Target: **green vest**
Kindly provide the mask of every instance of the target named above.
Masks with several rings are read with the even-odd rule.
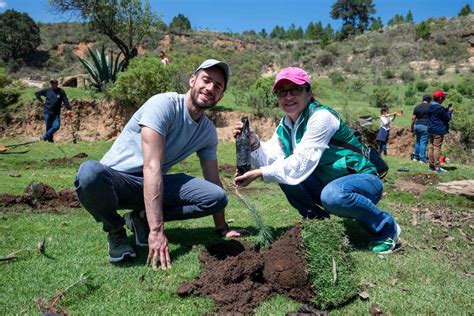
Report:
[[[349,149],[331,144],[328,144],[329,148],[324,151],[315,171],[316,176],[324,185],[333,180],[349,174],[360,173],[368,173],[378,175],[375,166],[364,156]],[[315,101],[308,105],[300,115],[301,122],[296,128],[295,137],[296,135],[296,143],[300,142],[306,130],[307,124],[309,119],[315,112],[323,109],[327,110],[339,119],[340,125],[333,138],[350,144],[364,150],[364,147],[340,118],[337,112],[331,108],[320,104]],[[284,124],[284,117],[280,122],[277,131],[278,136],[286,157],[290,156],[293,151],[291,139],[291,129]]]

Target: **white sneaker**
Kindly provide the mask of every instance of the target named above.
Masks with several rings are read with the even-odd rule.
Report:
[[[439,167],[435,169],[435,172],[440,173],[447,173],[448,171],[440,167]]]

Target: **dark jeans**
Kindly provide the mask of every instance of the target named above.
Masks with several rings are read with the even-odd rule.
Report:
[[[58,131],[60,127],[60,114],[58,113],[50,113],[46,111],[44,112],[43,113],[44,119],[46,126],[46,130],[42,137],[43,137],[43,140],[46,140],[50,142],[53,142],[54,133]]]
[[[379,209],[376,205],[381,198],[383,191],[383,185],[381,181],[377,176],[369,174],[355,174],[349,175],[336,179],[324,186],[313,173],[310,177],[298,185],[293,185],[279,184],[291,205],[296,208],[303,217],[314,218],[318,212],[322,212],[321,205],[327,213],[333,214],[341,217],[354,219],[371,235],[374,240],[384,239],[392,236],[395,232],[395,221],[390,214]]]
[[[98,222],[102,222],[104,231],[108,232],[116,230],[124,225],[124,219],[118,214],[117,209],[145,210],[143,191],[143,175],[133,175],[117,171],[96,161],[86,161],[80,167],[75,180],[75,186],[78,197],[82,205]],[[163,175],[163,210],[164,220],[168,221],[202,217],[220,212],[226,207],[228,201],[225,191],[218,186],[205,180],[196,178],[180,173],[181,174]]]

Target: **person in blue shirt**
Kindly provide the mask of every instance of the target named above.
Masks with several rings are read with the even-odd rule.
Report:
[[[429,109],[428,132],[430,134],[429,138],[428,155],[429,165],[430,169],[435,171],[438,173],[444,173],[448,171],[440,167],[440,162],[439,160],[444,137],[449,131],[449,121],[451,120],[453,108],[450,104],[446,109],[441,105],[447,96],[448,94],[440,90],[434,92],[433,97],[433,101]]]
[[[35,95],[38,100],[43,103],[43,113],[44,119],[46,126],[46,130],[44,134],[39,139],[43,141],[54,142],[54,134],[59,130],[60,126],[60,117],[61,107],[63,103],[67,110],[67,116],[70,117],[72,116],[71,106],[70,105],[66,94],[64,90],[58,87],[58,81],[55,79],[51,79],[50,82],[51,87],[37,91]],[[42,97],[45,97],[45,100],[43,101]]]

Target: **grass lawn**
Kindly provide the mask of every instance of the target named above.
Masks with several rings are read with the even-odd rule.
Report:
[[[213,301],[207,298],[179,298],[175,291],[181,283],[198,275],[200,270],[198,258],[200,246],[212,243],[218,239],[213,230],[212,219],[208,218],[166,223],[173,269],[155,272],[144,267],[147,250],[139,247],[136,261],[114,265],[107,261],[106,237],[101,228],[84,209],[32,210],[28,207],[12,209],[3,209],[0,218],[0,256],[5,256],[19,249],[29,250],[18,254],[19,259],[0,263],[0,314],[38,314],[37,299],[51,300],[58,290],[63,291],[84,276],[88,279],[70,288],[58,304],[74,314],[160,314],[199,315],[213,311]],[[332,312],[336,314],[368,314],[371,304],[376,304],[387,314],[472,314],[474,290],[473,280],[473,202],[463,197],[449,196],[428,185],[425,194],[418,196],[397,189],[400,178],[418,174],[431,174],[427,166],[396,157],[387,157],[391,169],[385,181],[386,193],[379,205],[394,214],[402,229],[402,247],[399,252],[386,256],[378,256],[367,251],[368,236],[352,221],[342,220],[349,236],[356,265],[354,273],[361,289],[370,294],[367,300],[356,299]],[[22,154],[0,155],[0,193],[21,194],[26,186],[33,181],[46,183],[56,189],[72,188],[75,172],[85,159],[99,159],[110,146],[112,142],[80,142],[76,144],[60,144],[38,143],[20,148],[29,152]],[[259,211],[265,223],[281,233],[299,220],[298,214],[286,201],[278,186],[257,182],[243,192]],[[229,204],[226,210],[226,217],[232,227],[249,229],[252,233],[248,240],[255,240],[256,231],[250,213],[229,189]],[[262,303],[255,312],[259,315],[282,315],[297,308],[302,304],[277,295],[270,300]],[[474,167],[467,165],[450,164],[452,171],[439,177],[441,182],[459,179],[474,179]],[[225,143],[219,147],[219,164],[234,165],[235,148],[233,143]],[[193,156],[171,170],[201,176],[198,160]],[[71,157],[81,152],[88,153],[88,158],[57,166],[52,166],[47,160],[54,158]],[[228,184],[231,180],[230,168],[223,168],[221,176]],[[35,247],[45,238],[45,257]],[[400,167],[408,168],[409,172],[397,172]]]

